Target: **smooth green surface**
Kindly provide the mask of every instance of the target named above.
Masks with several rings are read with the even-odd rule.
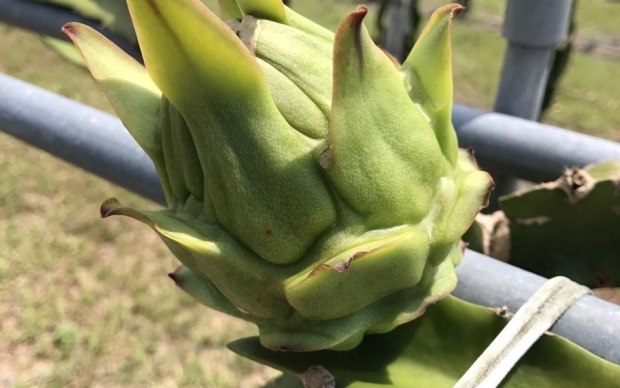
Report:
[[[290,374],[301,374],[314,365],[323,365],[335,378],[338,387],[360,388],[387,387],[410,388],[451,388],[508,322],[488,310],[451,296],[428,308],[424,316],[410,323],[403,325],[387,334],[367,336],[357,348],[346,352],[323,351],[306,353],[274,352],[263,348],[256,337],[234,341],[228,345],[231,350],[251,359],[281,370],[289,374],[277,387],[282,388],[298,388],[300,384]],[[561,337],[545,335],[522,358],[499,387],[506,388],[579,388],[586,387],[609,388],[617,387],[620,380],[620,367],[595,356]]]
[[[511,241],[510,263],[546,277],[565,276],[589,287],[620,286],[620,161],[602,163],[583,168],[586,172],[591,171],[594,186],[584,198],[575,203],[570,203],[566,192],[559,188],[552,189],[546,183],[499,199],[501,207],[510,221]]]

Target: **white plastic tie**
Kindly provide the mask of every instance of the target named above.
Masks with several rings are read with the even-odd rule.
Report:
[[[554,277],[546,282],[518,311],[495,339],[456,384],[453,388],[496,388],[519,360],[527,351],[558,319],[561,315],[583,296],[592,292],[588,288],[578,284],[564,277]]]

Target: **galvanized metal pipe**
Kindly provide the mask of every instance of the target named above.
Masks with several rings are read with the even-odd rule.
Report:
[[[556,46],[566,39],[568,29],[572,0],[508,0],[503,27],[503,36],[507,39],[508,44],[494,110],[499,112],[531,120],[538,120],[552,56]]]
[[[163,193],[151,161],[130,136],[117,118],[16,79],[0,74],[0,129],[18,138],[80,167],[159,203],[164,203]],[[512,161],[522,165],[521,172],[550,175],[554,170],[545,170],[545,165],[533,166],[528,164],[527,157],[540,148],[539,139],[528,135],[537,132],[548,132],[544,139],[549,145],[558,142],[586,145],[586,161],[594,157],[599,145],[602,157],[614,154],[620,156],[620,145],[500,114],[491,114],[464,107],[455,107],[455,123],[460,135],[477,142],[476,135],[484,138],[479,149],[479,157],[485,157],[485,133],[496,133],[496,140],[491,139],[490,153],[486,157],[491,162],[498,159],[505,163],[502,153],[496,153],[495,141],[503,141],[509,154],[527,156]],[[462,264],[457,267],[459,283],[454,293],[457,297],[482,305],[496,307],[506,306],[514,312],[543,284],[544,278],[468,250]],[[605,302],[593,297],[584,297],[557,322],[553,330],[598,355],[613,362],[620,363],[620,307]],[[551,159],[571,165],[584,159],[570,152],[563,155],[556,153]],[[514,136],[525,125],[526,136],[519,136],[525,141],[512,144],[509,137],[502,140],[501,134]],[[497,131],[498,126],[511,129],[507,131]]]
[[[568,29],[572,0],[508,0],[503,27],[503,36],[507,39],[508,43],[494,109],[497,112],[531,120],[537,121],[539,118],[553,53],[556,46],[566,38]],[[497,186],[492,194],[490,210],[497,208],[497,197],[515,191],[519,186],[519,182],[511,176],[491,170]]]
[[[507,175],[534,182],[543,182],[557,179],[565,167],[582,167],[593,162],[615,159],[620,160],[620,144],[615,142],[503,114],[494,113],[455,104],[453,108],[453,123],[457,132],[460,147],[472,147],[476,152],[476,157],[482,167]]]
[[[136,46],[105,28],[100,22],[85,18],[65,8],[32,0],[0,0],[0,21],[9,24],[26,29],[48,36],[63,40],[69,41],[68,37],[61,31],[62,26],[70,22],[79,22],[91,26],[112,41],[126,52],[141,61],[142,59],[140,51]]]
[[[475,252],[468,250],[463,261],[456,269],[459,281],[453,295],[473,303],[489,307],[507,307],[510,312],[516,312],[544,283],[547,279],[526,271]],[[574,304],[556,323],[552,328],[552,332],[565,337],[577,344],[609,361],[620,364],[620,307],[616,305],[592,296],[585,296]]]
[[[27,143],[44,150],[83,169],[157,202],[164,204],[164,196],[152,162],[129,134],[118,118],[16,79],[0,74],[0,130],[5,132]]]
[[[0,74],[0,129],[37,147],[69,161],[118,184],[152,199],[163,203],[163,196],[151,162],[130,136],[117,118],[16,79]],[[532,181],[549,181],[557,178],[565,166],[582,166],[598,161],[620,158],[620,144],[523,119],[462,106],[455,105],[453,109],[453,121],[461,146],[474,148],[478,160],[484,165],[491,166],[498,171]],[[134,171],[132,177],[125,177],[117,173],[126,170]],[[115,162],[123,155],[122,163]],[[144,176],[144,171],[149,171],[150,176]],[[76,140],[82,148],[75,146]],[[111,167],[117,164],[122,166],[117,168]]]
[[[412,0],[389,0],[388,9],[387,8],[389,22],[384,32],[381,44],[387,51],[400,61],[403,62],[408,54],[405,50],[406,46],[405,41],[411,27],[411,16],[410,6]]]

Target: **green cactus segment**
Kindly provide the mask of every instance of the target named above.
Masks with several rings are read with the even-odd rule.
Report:
[[[271,65],[294,83],[315,103],[328,118],[331,109],[332,89],[332,49],[333,43],[307,33],[285,25],[268,21],[259,20],[259,34],[256,42],[255,53],[256,57],[265,61]],[[327,131],[321,132],[321,137],[326,137]],[[285,90],[279,92],[284,94]]]
[[[197,148],[204,150],[199,156],[208,186],[209,193],[218,222],[268,262],[287,265],[297,260],[323,231],[336,222],[336,212],[331,197],[304,140],[283,118],[270,96],[266,81],[257,63],[232,30],[208,11],[188,0],[172,3],[161,0],[154,0],[149,2],[130,1],[130,8],[136,19],[136,27],[149,72],[164,94],[179,111],[189,126]]]
[[[251,15],[255,17],[273,21],[280,23],[287,24],[284,4],[283,4],[282,0],[236,0],[237,3],[244,15]]]
[[[450,30],[452,19],[465,8],[456,4],[448,4],[435,11],[414,46],[411,52],[402,65],[401,73],[405,75],[404,81],[412,101],[422,107],[435,132],[443,153],[452,166],[456,165],[458,149],[458,141],[451,122],[451,114],[453,94],[453,87],[451,63],[451,49]]]
[[[225,21],[233,19],[243,19],[243,14],[235,0],[218,0],[218,6],[219,4],[221,18]]]
[[[508,320],[499,317],[487,309],[452,297],[448,297],[434,305],[420,318],[399,327],[387,334],[366,336],[362,343],[353,350],[341,352],[321,351],[306,353],[291,353],[275,352],[265,348],[256,337],[238,340],[228,344],[229,348],[240,355],[282,371],[288,376],[301,375],[313,366],[322,365],[333,375],[338,387],[357,388],[451,388],[504,327]],[[617,387],[620,380],[620,367],[595,356],[582,348],[559,336],[543,336],[526,354],[501,384],[503,388],[537,387],[542,388],[579,388],[583,387],[612,388]],[[298,378],[289,377],[274,386],[278,388],[300,388],[304,386]]]
[[[500,205],[510,223],[510,263],[547,277],[564,276],[589,287],[620,287],[620,245],[618,241],[620,226],[620,161],[610,161],[584,167],[583,169],[567,169],[562,177],[554,182],[546,183],[500,198]]]
[[[161,96],[161,92],[153,82],[145,68],[102,35],[90,27],[77,23],[69,23],[63,27],[63,31],[75,44],[97,83],[104,92],[120,119],[136,141],[145,151],[153,161],[159,176],[166,177],[161,135],[156,126]],[[167,179],[163,179],[162,184],[168,200],[172,198],[171,189]]]
[[[300,314],[309,319],[322,320],[340,318],[354,313],[381,298],[394,292],[417,285],[422,277],[429,250],[428,238],[425,231],[420,228],[408,227],[377,239],[367,238],[365,243],[350,249],[317,266],[308,273],[302,273],[291,279],[286,288],[286,297],[291,304]],[[358,291],[364,288],[364,292]]]
[[[387,56],[374,44],[362,22],[367,12],[365,7],[361,6],[342,22],[337,32],[334,49],[334,87],[329,139],[329,147],[322,156],[322,163],[330,180],[345,200],[356,210],[368,218],[368,227],[383,227],[406,223],[418,223],[428,212],[443,167],[440,148],[430,125],[416,106],[412,103],[404,90],[400,76]]]

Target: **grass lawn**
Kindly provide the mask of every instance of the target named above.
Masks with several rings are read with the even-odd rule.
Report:
[[[176,387],[259,387],[277,373],[237,357],[223,347],[225,343],[236,338],[257,333],[252,326],[204,308],[180,291],[166,275],[179,264],[150,230],[140,223],[121,217],[99,220],[99,203],[113,195],[132,206],[154,209],[154,204],[0,133],[0,331],[0,385],[15,387]],[[557,99],[545,119],[548,123],[620,141],[620,63],[576,54],[561,85]],[[109,112],[111,108],[86,71],[64,62],[34,34],[0,24],[0,71]],[[454,27],[454,59],[456,101],[483,108],[491,108],[497,86],[505,44],[495,32],[465,20]],[[620,34],[620,26],[613,14],[620,15],[620,6],[600,0],[581,0],[579,14],[585,32],[592,34]],[[355,8],[353,1],[293,0],[294,8],[333,29],[345,13]],[[504,2],[493,0],[474,0],[473,12],[501,15]]]

